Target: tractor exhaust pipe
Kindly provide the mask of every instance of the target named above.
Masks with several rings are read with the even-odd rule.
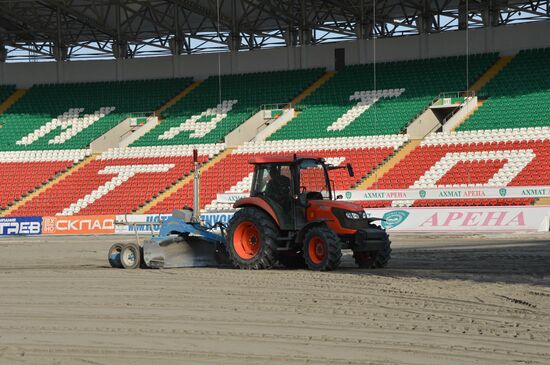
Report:
[[[198,156],[198,150],[194,148],[193,153],[194,170],[193,193],[193,222],[200,222],[200,177],[199,165]]]

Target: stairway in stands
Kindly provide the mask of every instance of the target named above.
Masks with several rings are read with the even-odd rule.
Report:
[[[21,98],[21,97],[25,95],[28,90],[26,89],[16,89],[15,86],[0,86],[0,114],[5,112],[7,110]]]

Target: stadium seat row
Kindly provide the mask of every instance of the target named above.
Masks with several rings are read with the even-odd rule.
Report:
[[[464,123],[460,126],[459,130],[476,130],[483,129],[546,126],[550,126],[550,110],[548,106],[550,102],[550,49],[541,49],[534,51],[522,51],[498,74],[480,91],[479,96],[487,99],[481,107]]]
[[[128,148],[111,150],[104,153],[74,173],[70,174],[46,191],[36,196],[26,204],[18,208],[12,215],[83,215],[125,213],[132,213],[189,174],[193,167],[193,150],[184,146],[178,146],[175,150],[170,146],[162,148]],[[199,162],[203,163],[223,149],[224,145],[204,145],[199,150]]]
[[[376,72],[373,64],[348,66],[304,100],[298,108],[302,110],[300,115],[270,137],[271,140],[299,139],[304,137],[315,138],[393,134],[398,134],[442,92],[457,91],[464,90],[467,86],[464,80],[466,57],[446,57],[420,60],[381,63],[376,65]],[[497,54],[482,54],[469,56],[469,76],[468,85],[477,80],[497,59]],[[340,118],[348,119],[341,125],[337,125]],[[348,116],[349,111],[355,109],[359,112]],[[358,95],[364,95],[364,99],[358,99]]]
[[[150,114],[191,83],[191,78],[178,79],[146,80],[115,82],[77,83],[71,84],[35,85],[4,113],[0,115],[0,151],[19,150],[80,149],[89,147],[90,143],[130,116]]]
[[[520,186],[550,185],[550,165],[547,161],[550,157],[550,127],[533,127],[527,128],[470,131],[451,133],[436,133],[428,137],[414,150],[378,180],[372,189],[443,188],[449,187]],[[533,199],[514,200],[504,199],[453,200],[452,205],[501,205],[534,203]],[[406,201],[394,201],[393,206],[427,206],[449,205],[449,201],[442,200],[416,202]],[[392,205],[391,201],[385,202],[364,202],[365,206],[375,207]]]

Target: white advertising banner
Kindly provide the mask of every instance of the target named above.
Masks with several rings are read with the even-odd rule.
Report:
[[[479,187],[457,188],[401,189],[375,190],[340,190],[335,192],[335,196],[341,195],[343,201],[395,200],[419,200],[432,199],[436,200],[445,199],[472,199],[495,198],[533,198],[550,197],[550,186],[529,186],[525,187],[513,186],[507,186],[505,187]],[[242,198],[248,197],[248,193],[224,193],[217,195],[217,201],[221,203],[233,203]]]
[[[550,207],[518,206],[516,207],[474,207],[426,208],[384,208],[366,209],[369,216],[382,218],[386,221],[377,222],[389,231],[402,232],[506,232],[529,231],[549,231],[548,218],[550,214]]]
[[[149,233],[158,233],[160,229],[160,222],[170,216],[166,214],[137,214],[135,215],[117,215],[115,222],[115,234],[126,234],[133,233],[137,232],[146,234]]]
[[[453,207],[447,208],[443,207],[431,208],[380,208],[366,209],[368,216],[383,218],[384,221],[376,222],[391,232],[507,232],[530,231],[549,231],[550,207],[522,206],[514,207]],[[129,234],[137,231],[146,234],[153,232],[158,234],[160,227],[160,222],[171,215],[154,215],[117,215],[116,234]],[[229,222],[234,213],[229,211],[222,213],[205,213],[200,216],[206,226],[219,222]],[[145,225],[132,225],[132,223],[149,223]]]

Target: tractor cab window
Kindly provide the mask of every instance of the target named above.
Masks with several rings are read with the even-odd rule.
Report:
[[[284,209],[290,209],[291,198],[292,196],[291,170],[289,165],[271,164],[261,165],[257,170],[257,172],[253,194],[256,196],[260,195],[280,205]]]
[[[308,192],[308,199],[330,199],[330,189],[327,185],[327,178],[324,166],[321,164],[313,160],[303,160],[300,165],[300,188],[302,192]]]

